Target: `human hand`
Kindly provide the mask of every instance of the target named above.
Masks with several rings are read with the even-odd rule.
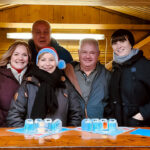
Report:
[[[144,119],[142,115],[140,114],[142,113],[138,113],[131,118],[133,118],[137,120],[139,120],[143,121]]]

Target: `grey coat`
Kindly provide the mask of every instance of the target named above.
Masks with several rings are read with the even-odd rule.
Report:
[[[15,95],[13,100],[12,101],[10,109],[8,113],[7,122],[8,126],[14,127],[23,126],[26,118],[30,118],[32,110],[32,106],[33,106],[36,94],[39,88],[39,82],[34,76],[34,82],[28,81],[23,82],[23,83],[16,94]],[[80,104],[77,98],[76,94],[67,81],[66,82],[66,89],[62,89],[58,88],[56,91],[56,93],[58,101],[58,108],[56,112],[53,115],[47,114],[47,117],[52,118],[52,120],[58,118],[62,120],[63,126],[79,126],[81,122],[81,111]]]
[[[86,103],[82,96],[82,95],[78,81],[74,71],[74,67],[78,64],[78,62],[74,62],[71,64],[67,64],[67,68],[66,68],[65,72],[78,96],[79,101],[80,99],[80,103],[82,110],[82,118],[88,117],[89,118],[101,118],[103,117],[104,109],[107,104],[107,102],[109,95],[108,90],[110,78],[110,72],[107,70],[106,70],[104,66],[98,62],[97,65],[97,73],[92,83],[92,85],[89,97],[88,102]]]

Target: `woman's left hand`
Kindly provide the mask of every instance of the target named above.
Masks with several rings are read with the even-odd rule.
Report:
[[[144,119],[142,115],[140,114],[142,113],[138,113],[131,118],[133,118],[137,120],[139,120],[143,121]]]

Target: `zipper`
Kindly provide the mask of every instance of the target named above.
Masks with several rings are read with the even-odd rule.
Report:
[[[87,102],[85,102],[85,101],[80,94],[76,89],[74,85],[72,83],[68,78],[67,76],[65,77],[69,80],[67,80],[72,86],[79,96],[81,100],[82,100],[85,105],[84,111],[85,115],[85,118],[88,118],[87,111]]]

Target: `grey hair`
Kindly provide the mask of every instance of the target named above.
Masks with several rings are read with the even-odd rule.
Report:
[[[84,38],[86,39],[81,39],[79,42],[79,50],[81,50],[82,45],[84,45],[86,43],[93,45],[95,45],[97,49],[98,53],[99,51],[99,44],[97,40],[92,38]]]

